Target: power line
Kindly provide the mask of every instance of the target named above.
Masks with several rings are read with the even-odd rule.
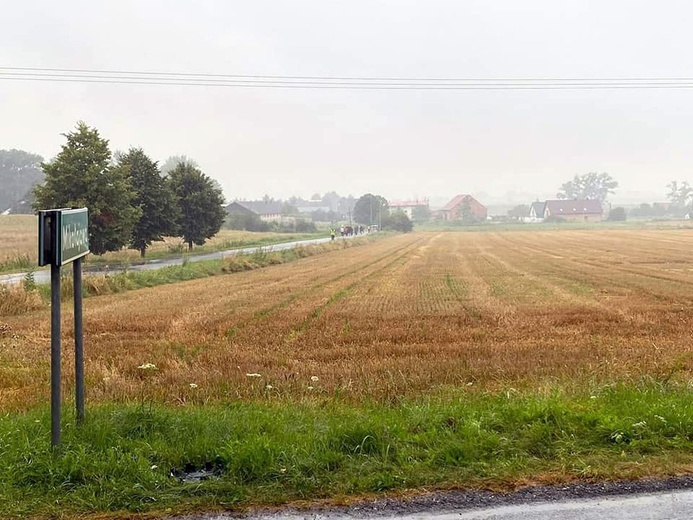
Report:
[[[0,71],[17,71],[51,73],[75,73],[90,74],[160,76],[183,77],[257,79],[298,80],[312,80],[365,81],[448,82],[475,82],[479,81],[500,82],[512,81],[525,82],[556,82],[589,81],[599,82],[604,81],[622,81],[626,82],[649,81],[693,81],[693,77],[616,77],[594,78],[585,77],[549,78],[545,77],[541,78],[459,78],[449,77],[445,78],[427,77],[367,77],[345,76],[302,76],[280,75],[245,75],[171,72],[155,71],[133,71],[113,70],[45,68],[25,67],[0,67]]]
[[[382,90],[587,90],[610,89],[693,89],[693,78],[503,78],[409,78],[363,77],[297,76],[263,76],[127,71],[76,69],[59,69],[16,67],[0,67],[0,80],[48,82],[191,86],[205,86],[237,88],[313,89]]]

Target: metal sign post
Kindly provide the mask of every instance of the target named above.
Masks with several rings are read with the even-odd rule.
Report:
[[[88,232],[88,212],[86,208],[39,211],[39,266],[50,265],[51,269],[51,443],[54,448],[61,444],[61,287],[60,271],[63,265],[73,262],[74,300],[75,368],[75,384],[77,416],[77,423],[83,422],[85,414],[84,401],[84,371],[82,305],[82,258],[89,253]]]

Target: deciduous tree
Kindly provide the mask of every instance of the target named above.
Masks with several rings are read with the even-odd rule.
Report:
[[[173,236],[177,234],[180,210],[168,178],[162,176],[156,163],[149,158],[141,148],[131,148],[126,154],[122,154],[117,157],[117,169],[130,180],[135,193],[133,204],[141,209],[142,213],[132,233],[131,246],[140,251],[141,257],[145,256],[146,250],[152,242],[160,240],[165,236]]]
[[[609,195],[614,193],[619,184],[607,173],[591,172],[580,176],[576,175],[574,179],[563,184],[558,192],[557,197],[563,199],[585,199],[598,200],[603,203],[605,202]]]
[[[41,164],[45,175],[45,183],[35,187],[35,209],[45,209],[67,207],[87,207],[89,211],[89,240],[92,253],[99,255],[109,251],[118,250],[130,242],[133,229],[141,214],[141,210],[133,204],[135,194],[128,177],[121,170],[110,165],[111,155],[107,140],[100,137],[98,130],[87,126],[84,122],[79,122],[75,130],[64,135],[67,141],[62,147],[61,151],[53,161]]]
[[[513,218],[517,220],[527,217],[529,218],[530,206],[525,204],[521,204],[514,207],[507,213],[508,217]]]
[[[677,209],[684,209],[689,203],[693,202],[693,187],[686,181],[679,182],[673,179],[667,186],[669,190],[667,197]]]
[[[0,150],[0,203],[0,212],[4,211],[25,199],[36,184],[43,181],[44,176],[41,166],[43,160],[41,156],[21,150],[12,149],[10,150]]]
[[[387,201],[384,197],[367,193],[359,198],[356,202],[353,212],[353,218],[355,222],[364,225],[369,225],[378,224],[381,219],[388,214],[388,205]]]
[[[407,214],[400,210],[399,210],[387,215],[387,217],[383,217],[383,228],[406,233],[413,231],[413,224],[407,215]]]
[[[203,245],[207,239],[217,234],[224,222],[226,215],[226,211],[222,206],[224,198],[221,190],[216,182],[191,164],[179,163],[170,173],[170,179],[173,190],[176,195],[181,212],[179,222],[179,228],[183,238],[188,245],[188,249],[192,251],[193,245]]]

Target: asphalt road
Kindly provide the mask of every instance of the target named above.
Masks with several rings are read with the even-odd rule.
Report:
[[[680,520],[693,518],[693,474],[676,477],[631,481],[599,482],[579,482],[563,485],[526,487],[511,493],[501,493],[486,491],[446,491],[425,493],[404,498],[382,498],[360,501],[348,506],[332,507],[318,505],[311,509],[263,510],[244,514],[236,513],[189,516],[177,520],[227,520],[239,518],[250,520],[354,520],[368,519],[389,520],[453,520],[595,520],[599,519],[628,520]]]
[[[260,250],[269,251],[276,251],[288,249],[301,245],[311,245],[329,242],[330,237],[289,242],[271,245],[228,250],[205,254],[188,256],[170,259],[154,260],[147,261],[141,264],[127,265],[127,271],[149,271],[177,265],[182,265],[184,261],[193,262],[219,260],[229,256],[252,253]],[[126,268],[122,266],[110,266],[98,267],[94,266],[85,268],[85,274],[111,274],[121,272]],[[11,285],[21,283],[27,272],[4,275],[0,275],[0,285]],[[50,270],[39,270],[34,272],[34,279],[36,283],[50,283]]]
[[[693,491],[687,490],[630,496],[617,496],[549,502],[541,502],[474,509],[463,509],[438,511],[434,509],[408,514],[387,514],[387,511],[372,511],[366,514],[359,514],[356,510],[349,513],[306,513],[268,514],[256,516],[242,516],[247,520],[349,520],[373,518],[381,520],[574,520],[690,520],[693,516]],[[214,515],[201,517],[186,517],[186,520],[232,520],[240,517],[231,515]]]

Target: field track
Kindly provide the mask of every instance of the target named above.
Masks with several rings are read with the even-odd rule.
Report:
[[[346,399],[389,401],[455,386],[477,389],[538,387],[555,382],[577,386],[643,378],[663,379],[693,371],[693,233],[689,230],[586,230],[576,231],[417,233],[387,238],[368,245],[336,251],[261,270],[87,299],[85,303],[88,396],[91,401],[153,399],[177,404],[273,397],[304,399],[337,394]],[[12,328],[0,337],[0,410],[15,410],[47,402],[49,363],[48,312],[0,319]],[[66,391],[72,386],[70,315],[65,314],[65,365]],[[137,366],[153,362],[159,370],[147,376]]]

